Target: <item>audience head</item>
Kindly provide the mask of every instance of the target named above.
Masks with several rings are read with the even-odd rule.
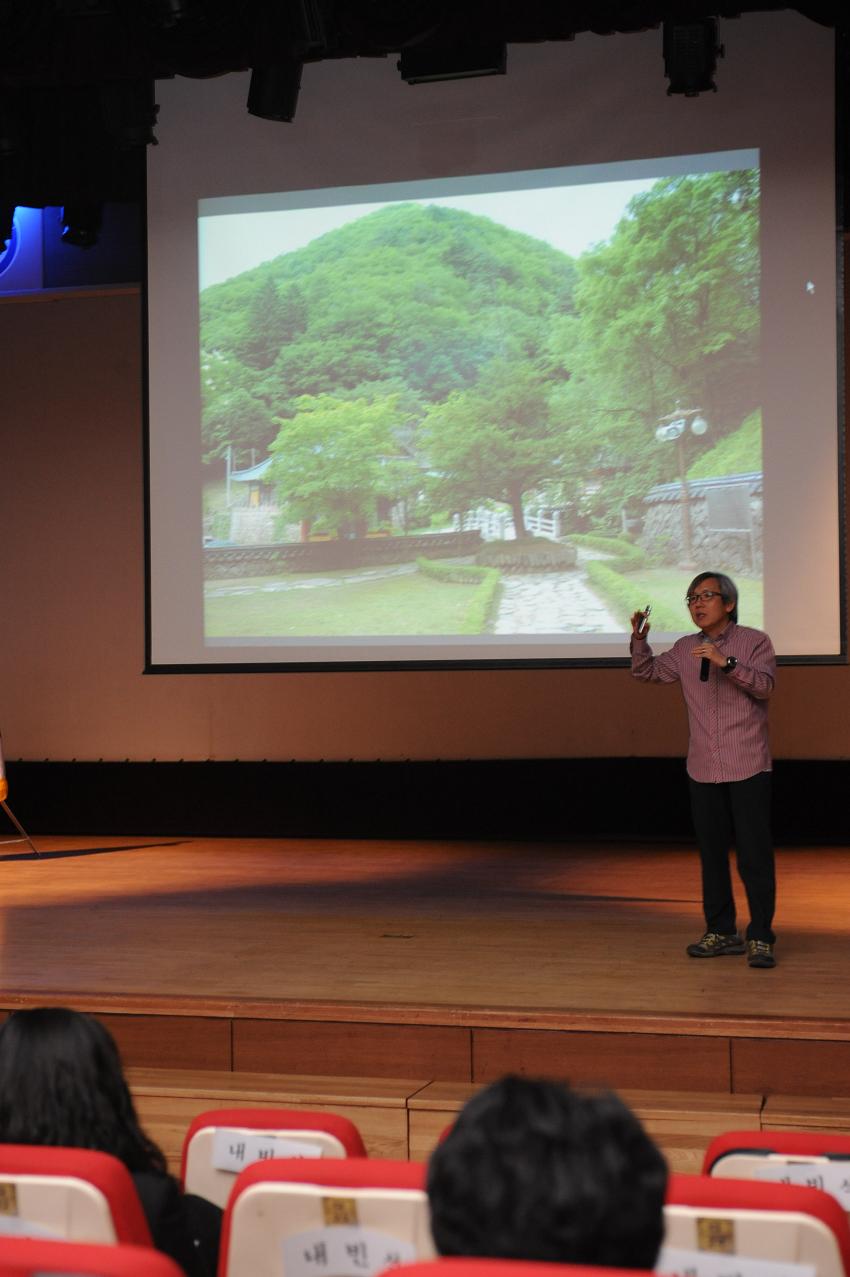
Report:
[[[109,1032],[95,1018],[64,1008],[40,1008],[14,1012],[0,1028],[0,1143],[86,1148],[111,1153],[133,1171],[165,1171],[164,1155],[141,1131],[123,1072],[117,1048]]]
[[[613,1094],[581,1095],[555,1083],[510,1076],[492,1085],[469,1101],[430,1161],[428,1182],[434,1241],[441,1255],[488,1257],[652,1269],[663,1235],[663,1206],[667,1181],[666,1161],[631,1111]]]

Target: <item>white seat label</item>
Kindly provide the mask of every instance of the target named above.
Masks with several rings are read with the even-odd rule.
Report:
[[[787,1161],[778,1159],[768,1161],[766,1165],[755,1170],[754,1177],[759,1180],[818,1188],[829,1193],[836,1198],[844,1210],[850,1212],[850,1160],[834,1161],[807,1161],[801,1160]]]
[[[212,1166],[217,1170],[236,1172],[253,1163],[274,1158],[321,1158],[322,1150],[320,1145],[305,1140],[260,1133],[247,1133],[243,1130],[215,1129],[213,1145]]]
[[[663,1246],[655,1266],[655,1272],[659,1274],[674,1274],[678,1277],[815,1277],[815,1265],[773,1261],[757,1258]]]
[[[385,1269],[416,1261],[415,1245],[379,1230],[351,1225],[335,1225],[330,1227],[305,1231],[286,1239],[283,1244],[285,1277],[371,1277]]]

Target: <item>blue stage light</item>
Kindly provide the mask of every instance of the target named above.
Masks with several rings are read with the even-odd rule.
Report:
[[[0,236],[4,236],[0,253],[0,294],[37,291],[42,287],[43,280],[42,257],[42,214],[39,208],[16,207],[11,216],[5,215],[6,209],[0,207]]]
[[[10,268],[17,253],[20,241],[20,236],[16,224],[15,209],[10,206],[11,214],[4,207],[0,212],[0,276]]]

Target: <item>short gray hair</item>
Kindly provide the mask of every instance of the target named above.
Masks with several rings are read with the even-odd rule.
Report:
[[[732,602],[734,606],[729,614],[730,618],[733,622],[738,622],[738,590],[733,580],[728,576],[722,573],[714,571],[704,571],[696,576],[688,587],[687,592],[688,596],[703,582],[709,579],[714,579],[718,582],[720,593],[724,603]]]

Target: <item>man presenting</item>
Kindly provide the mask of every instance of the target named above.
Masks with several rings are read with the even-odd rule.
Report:
[[[705,935],[686,950],[694,958],[746,953],[751,967],[775,967],[774,937],[775,876],[770,824],[771,763],[767,727],[767,702],[775,685],[776,661],[771,641],[764,632],[737,625],[737,589],[729,576],[703,571],[688,586],[686,602],[699,633],[680,638],[669,651],[655,658],[646,638],[650,627],[645,614],[637,611],[631,618],[632,675],[643,681],[681,684],[689,719],[688,770],[692,815],[701,857]],[[745,943],[736,929],[735,907],[729,865],[729,849],[734,843],[738,867],[746,891],[750,914]]]

